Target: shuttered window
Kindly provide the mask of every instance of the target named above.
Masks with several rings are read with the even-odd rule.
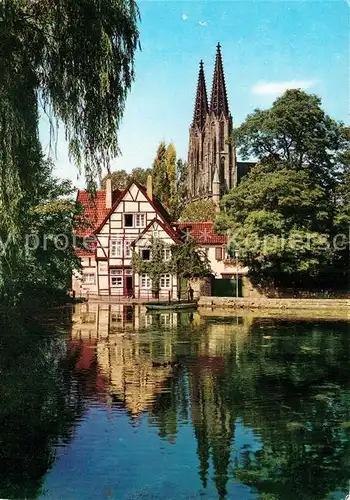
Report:
[[[217,261],[218,261],[222,260],[223,256],[223,248],[221,247],[216,247],[215,250],[215,257]]]

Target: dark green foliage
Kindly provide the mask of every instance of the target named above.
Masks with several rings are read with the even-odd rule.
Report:
[[[154,195],[158,198],[165,208],[168,208],[169,204],[170,192],[170,187],[167,169],[167,149],[165,143],[161,142],[157,150],[156,156],[153,162],[152,170]]]
[[[46,327],[33,321],[30,317],[5,316],[3,310],[0,322],[1,337],[0,342],[0,369],[2,376],[0,392],[1,403],[0,408],[0,497],[9,499],[36,498],[42,493],[43,478],[55,461],[55,447],[58,442],[65,443],[71,441],[75,422],[83,415],[84,407],[80,392],[71,389],[74,384],[72,379],[76,356],[67,354],[65,340],[60,329],[52,324]]]
[[[56,206],[51,215],[35,212],[36,204],[56,202],[53,193],[45,201],[45,177],[48,173],[43,161],[39,136],[39,102],[49,119],[50,125],[51,149],[55,139],[58,122],[62,123],[69,146],[69,153],[79,168],[84,170],[88,184],[91,190],[103,167],[109,168],[109,160],[118,153],[118,129],[124,109],[126,97],[134,77],[133,60],[138,44],[138,10],[134,0],[69,0],[55,1],[5,0],[0,3],[0,234],[2,244],[8,240],[7,251],[0,256],[0,294],[5,300],[17,301],[19,290],[25,291],[25,284],[32,280],[32,293],[49,285],[50,294],[57,286],[61,291],[64,278],[66,290],[72,267],[70,250],[66,253],[53,251],[51,245],[47,251],[26,257],[23,239],[32,231],[39,231],[42,236],[48,229],[56,234],[65,229],[67,236],[72,234],[66,223],[73,210]],[[49,177],[52,186],[57,181]]]
[[[172,246],[172,254],[175,266],[176,275],[181,278],[192,278],[196,277],[201,278],[207,277],[211,274],[211,270],[209,260],[207,254],[198,249],[196,243],[193,239],[189,238],[184,243]]]
[[[152,173],[152,169],[135,168],[129,173],[124,170],[118,170],[106,175],[101,182],[101,189],[106,189],[106,182],[107,178],[111,178],[112,186],[112,190],[122,190],[126,188],[131,181],[136,181],[145,187],[147,183],[147,177]]]
[[[66,0],[59,2],[48,0],[33,2],[26,0],[5,0],[0,7],[0,44],[2,48],[0,63],[0,133],[2,156],[1,162],[2,176],[11,177],[12,189],[26,187],[21,183],[23,176],[30,179],[31,173],[28,162],[38,163],[38,96],[42,102],[52,127],[54,120],[60,120],[64,126],[71,156],[79,167],[84,167],[88,183],[92,183],[103,166],[109,166],[109,160],[118,153],[117,133],[124,109],[126,97],[134,77],[133,62],[138,43],[137,23],[139,16],[136,4],[133,0],[109,0],[102,2],[95,0]],[[18,151],[26,152],[22,162],[18,155]],[[6,196],[2,193],[0,203],[6,202]]]
[[[22,204],[25,208],[20,223],[21,239],[8,238],[2,240],[3,245],[0,261],[0,302],[11,304],[21,304],[28,301],[34,301],[36,297],[40,297],[40,304],[53,303],[57,300],[67,299],[67,292],[70,288],[72,271],[80,267],[79,260],[75,254],[74,247],[79,244],[73,233],[75,226],[78,222],[74,220],[74,214],[80,214],[80,208],[75,206],[74,193],[70,181],[62,181],[52,176],[52,163],[43,161],[40,170],[36,174],[37,187],[35,192],[27,193],[22,197]]]
[[[10,104],[9,113],[16,108],[16,99],[24,108],[22,115],[26,121],[33,117],[32,128],[26,132],[32,136],[37,129],[35,122],[37,118],[36,99],[39,91],[45,108],[52,118],[63,122],[70,145],[70,151],[76,162],[85,166],[87,176],[91,180],[118,150],[117,132],[124,109],[126,96],[134,77],[133,60],[138,43],[137,21],[139,16],[137,6],[133,0],[118,1],[112,0],[101,2],[94,0],[65,0],[59,3],[54,0],[31,1],[27,0],[5,0],[1,5],[0,32],[1,46],[6,49],[2,52],[1,90]],[[23,94],[23,100],[10,89],[15,82],[30,94]],[[14,133],[19,129],[17,120]]]
[[[153,237],[150,241],[150,260],[142,260],[136,251],[133,252],[132,263],[133,269],[139,274],[147,274],[150,278],[152,282],[152,288],[154,292],[158,292],[161,275],[168,274],[175,276],[180,280],[184,278],[203,277],[210,275],[211,271],[208,259],[206,254],[202,255],[196,247],[195,242],[190,239],[184,243],[172,245],[167,245],[161,240]],[[164,260],[164,249],[167,247],[171,249],[171,258],[168,260]]]
[[[199,200],[187,204],[184,208],[181,213],[181,221],[204,222],[209,221],[213,221],[217,213],[217,208],[215,204],[212,200]]]
[[[249,267],[251,276],[259,282],[272,279],[281,284],[308,283],[310,278],[318,279],[322,275],[332,275],[340,287],[348,281],[348,249],[349,201],[347,195],[349,141],[345,128],[325,114],[320,105],[320,98],[298,90],[290,90],[276,100],[269,110],[256,110],[234,133],[234,138],[243,157],[253,156],[258,158],[258,163],[232,192],[224,197],[221,205],[223,209],[216,222],[216,229],[221,232],[229,231],[232,237],[231,253],[238,251],[241,262]],[[344,238],[339,239],[339,232],[344,233]]]

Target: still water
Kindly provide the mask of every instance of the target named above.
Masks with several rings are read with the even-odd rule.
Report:
[[[247,315],[233,318],[202,317],[197,313],[177,313],[146,314],[142,307],[101,304],[81,304],[58,320],[50,317],[37,323],[31,319],[3,322],[0,340],[0,498],[33,498],[74,500],[111,499],[226,499],[249,500],[344,499],[350,487],[350,346],[349,323],[338,321],[304,321],[258,318]]]

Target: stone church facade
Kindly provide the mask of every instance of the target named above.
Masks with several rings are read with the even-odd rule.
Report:
[[[188,198],[193,201],[201,199],[211,199],[218,204],[221,197],[235,187],[239,181],[239,169],[243,175],[249,167],[249,163],[237,162],[235,146],[228,143],[232,130],[232,117],[229,109],[220,43],[218,44],[211,93],[210,103],[208,103],[205,75],[202,60],[200,65],[193,119],[189,133],[189,142],[188,163],[189,167],[188,186]]]

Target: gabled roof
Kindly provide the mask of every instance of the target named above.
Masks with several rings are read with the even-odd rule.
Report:
[[[218,235],[214,230],[214,224],[211,220],[206,222],[181,222],[177,223],[178,230],[183,233],[188,232],[198,245],[225,245],[228,241],[228,237],[224,235]]]
[[[155,223],[159,224],[166,233],[172,238],[175,243],[181,243],[181,238],[180,240],[179,236],[168,223],[164,222],[160,219],[158,219],[154,218],[146,227],[140,234],[132,243],[132,246],[136,245],[136,244],[149,230]]]
[[[76,234],[81,237],[91,235],[89,234],[98,233],[114,211],[132,185],[135,184],[158,214],[164,219],[164,222],[170,223],[171,219],[168,213],[157,198],[154,196],[152,200],[148,197],[146,188],[137,182],[133,180],[124,191],[114,190],[112,197],[112,209],[106,209],[106,190],[97,190],[93,199],[87,190],[78,190],[76,202],[81,204],[83,207],[83,213],[81,217],[84,226],[80,229],[76,230]]]
[[[152,200],[149,197],[146,188],[133,179],[124,191],[121,192],[113,204],[111,209],[107,213],[103,219],[97,227],[93,231],[95,234],[101,231],[102,228],[106,223],[119,204],[123,199],[126,193],[128,192],[132,185],[136,185],[154,209],[166,222],[170,222],[171,220],[170,216],[166,210],[157,198],[153,196]]]

